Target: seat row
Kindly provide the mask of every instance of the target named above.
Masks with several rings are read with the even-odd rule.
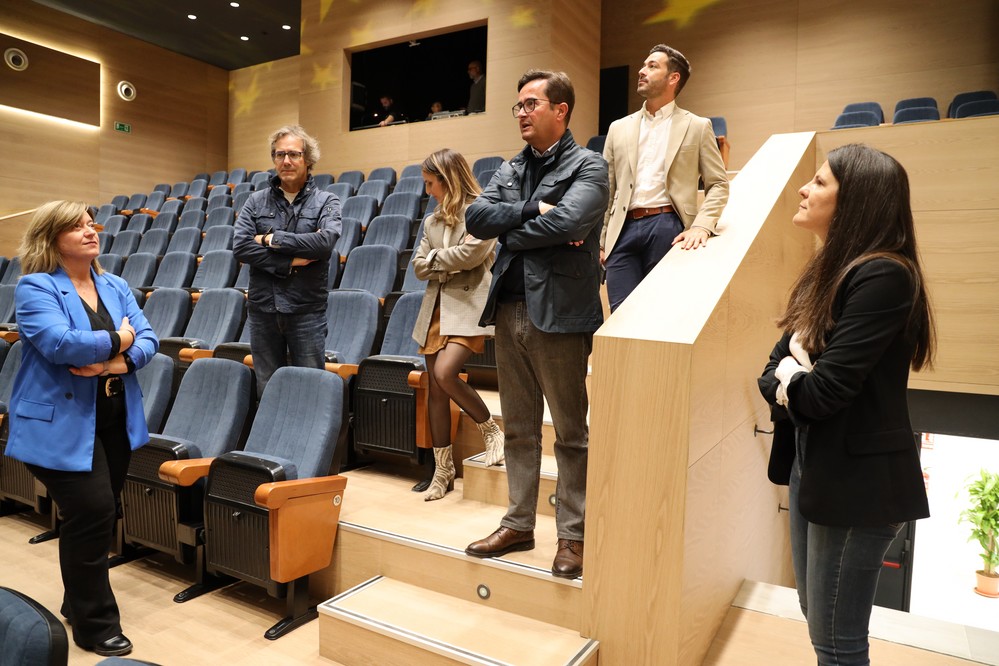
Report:
[[[947,118],[964,118],[999,114],[999,100],[995,91],[984,90],[957,94],[948,107]],[[838,116],[832,129],[842,129],[880,125],[886,122],[882,106],[876,102],[860,102],[846,105],[842,113]],[[892,119],[893,124],[940,120],[941,116],[936,99],[932,97],[918,97],[900,100],[896,105]]]

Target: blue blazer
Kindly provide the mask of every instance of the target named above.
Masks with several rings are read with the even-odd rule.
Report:
[[[90,471],[92,466],[96,421],[96,394],[98,381],[96,377],[79,377],[69,373],[69,367],[80,367],[109,360],[112,339],[107,331],[93,331],[85,308],[67,274],[60,267],[54,273],[29,273],[20,279],[15,289],[16,315],[22,347],[22,364],[15,379],[9,408],[10,428],[6,455],[24,462],[55,470],[72,471]],[[91,271],[98,293],[116,326],[127,316],[136,333],[135,341],[125,352],[139,369],[149,362],[158,349],[158,341],[125,281],[109,272],[99,275]],[[149,436],[143,410],[141,391],[135,373],[123,375],[126,400],[126,429],[133,451],[148,442]]]

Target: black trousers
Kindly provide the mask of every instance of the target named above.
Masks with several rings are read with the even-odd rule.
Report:
[[[58,505],[61,522],[59,537],[59,552],[61,573],[64,586],[64,599],[61,611],[72,623],[74,642],[84,647],[89,647],[122,633],[119,610],[109,580],[108,556],[118,515],[119,503],[131,455],[125,424],[125,395],[98,399],[93,465],[90,472],[69,472],[28,465],[30,470],[45,486],[50,496]]]

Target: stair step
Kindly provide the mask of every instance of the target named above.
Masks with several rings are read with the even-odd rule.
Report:
[[[455,490],[436,502],[424,502],[420,494],[408,491],[413,480],[381,470],[358,470],[345,473],[348,480],[331,567],[310,577],[314,593],[331,597],[379,575],[427,588],[468,601],[577,631],[581,628],[582,579],[569,580],[553,577],[550,568],[557,549],[555,518],[541,514],[537,518],[534,550],[510,553],[500,558],[478,558],[465,555],[464,548],[474,540],[487,536],[498,527],[506,508],[463,498],[463,480],[457,479]],[[488,599],[483,599],[476,592],[483,584],[492,591]]]
[[[468,458],[463,461],[463,496],[468,499],[504,507],[508,506],[508,493],[507,470],[506,465],[485,466],[483,453]],[[537,512],[542,515],[555,516],[555,496],[557,481],[557,464],[554,455],[543,454],[541,458],[541,468]]]
[[[597,665],[598,642],[580,636],[578,632],[481,605],[382,576],[377,576],[319,605],[320,655],[345,665],[378,663],[386,666],[418,664],[454,664],[540,666],[574,665],[573,666]]]

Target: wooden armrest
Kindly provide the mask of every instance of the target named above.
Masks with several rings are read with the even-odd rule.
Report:
[[[418,371],[414,370],[409,373],[407,378],[407,382],[410,387],[421,389],[428,389],[429,385],[429,377],[427,371]]]
[[[249,354],[244,357],[243,362],[244,365],[248,366],[251,370],[254,369],[252,354]]]
[[[201,291],[192,291],[190,293],[192,304],[192,306],[197,304],[197,303],[200,299],[201,295]]]
[[[180,486],[191,486],[199,479],[208,475],[213,458],[197,458],[199,459],[176,460],[166,461],[159,467],[158,474],[160,479]]]
[[[357,375],[359,367],[357,364],[339,363],[326,363],[325,367],[327,371],[333,372],[340,376],[342,379],[346,380],[353,376]]]
[[[347,481],[345,476],[336,475],[261,484],[255,491],[254,499],[257,504],[271,510],[278,509],[290,500],[318,495],[331,494],[344,491]]]
[[[0,338],[12,345],[20,339],[18,331],[4,331],[0,333]]]
[[[190,348],[183,348],[179,350],[178,356],[181,361],[192,362],[201,358],[210,358],[214,357],[214,351],[210,349]]]

